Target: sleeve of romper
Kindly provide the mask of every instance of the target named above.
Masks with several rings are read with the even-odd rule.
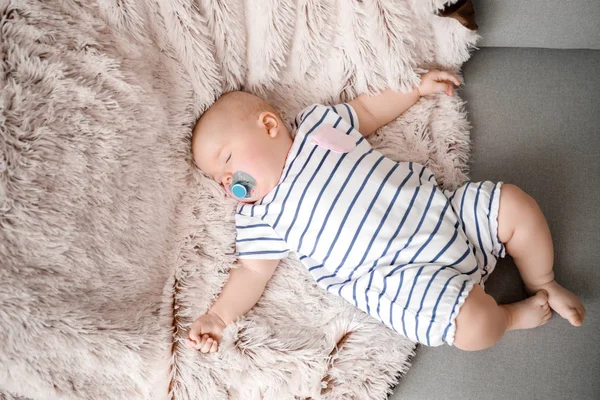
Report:
[[[338,115],[345,121],[354,129],[359,132],[359,123],[358,116],[356,112],[352,106],[347,103],[342,103],[344,104],[339,104],[331,106],[334,112]]]
[[[236,251],[238,259],[281,259],[286,257],[289,252],[288,246],[269,225],[257,218],[251,217],[238,213],[235,215],[236,229]]]
[[[358,140],[362,137],[359,131],[359,126],[358,115],[352,106],[346,103],[329,106],[314,104],[306,108],[299,113],[295,120],[296,134],[301,137],[311,135],[315,129],[322,125],[330,125],[350,136]]]

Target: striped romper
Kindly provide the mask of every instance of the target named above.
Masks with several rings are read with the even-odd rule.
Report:
[[[329,292],[338,295],[408,338],[430,346],[454,343],[456,316],[474,284],[482,284],[495,267],[497,257],[504,256],[505,251],[497,236],[497,219],[501,183],[468,183],[454,192],[439,189],[433,175],[426,167],[412,162],[394,162],[373,149],[359,132],[357,114],[347,103],[330,107],[315,104],[302,111],[296,119],[295,136],[278,185],[258,202],[239,206],[236,216],[236,251],[240,259],[281,259],[293,250],[319,285]],[[336,142],[346,143],[344,151],[336,147]]]

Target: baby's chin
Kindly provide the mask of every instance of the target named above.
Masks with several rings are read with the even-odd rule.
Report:
[[[239,203],[244,204],[253,204],[260,201],[261,200],[260,198],[256,199],[241,199],[235,198]]]
[[[279,179],[272,184],[268,185],[264,185],[264,186],[260,188],[259,197],[260,195],[261,199],[266,196],[274,190],[277,186],[279,182]]]

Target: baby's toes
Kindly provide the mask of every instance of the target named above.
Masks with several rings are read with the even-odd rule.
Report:
[[[545,309],[545,308],[549,306],[548,301],[548,292],[545,290],[538,290],[540,291],[536,292],[534,296],[532,296],[532,300],[536,305]]]
[[[585,316],[585,312],[586,311],[575,308],[575,318],[574,316],[573,320],[568,320],[575,326],[581,326],[583,323]]]
[[[581,322],[582,320],[582,323],[585,318],[586,314],[586,310],[582,303],[580,305],[576,307],[576,308],[578,312],[581,317]]]
[[[540,325],[543,325],[547,323],[551,317],[552,313],[552,312],[548,307],[548,311],[547,309],[546,312],[543,317]]]
[[[583,321],[583,318],[579,311],[575,308],[574,307],[570,307],[565,311],[563,317],[569,321],[573,326],[581,326]]]

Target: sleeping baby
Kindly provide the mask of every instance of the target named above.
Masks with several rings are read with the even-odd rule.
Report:
[[[421,76],[421,84],[406,94],[389,90],[374,96],[362,95],[348,103],[330,106],[312,105],[300,112],[295,120],[293,132],[288,131],[276,109],[260,98],[244,92],[232,92],[224,95],[201,116],[193,131],[192,148],[195,164],[222,186],[229,195],[240,202],[236,215],[236,251],[240,266],[231,270],[228,280],[218,298],[207,313],[195,319],[186,344],[204,353],[216,351],[224,327],[251,309],[258,301],[281,259],[293,251],[318,284],[328,292],[341,297],[404,336],[429,346],[447,343],[464,350],[481,350],[493,345],[509,330],[534,328],[548,322],[552,309],[575,326],[581,326],[586,310],[578,297],[555,282],[553,268],[553,245],[547,223],[535,200],[514,185],[489,182],[469,182],[455,191],[441,190],[429,168],[414,162],[395,162],[371,147],[366,139],[379,128],[395,119],[423,96],[441,92],[451,95],[459,80],[450,73],[433,70]],[[507,253],[513,257],[531,297],[516,303],[499,305],[482,287],[494,269],[497,259]]]

